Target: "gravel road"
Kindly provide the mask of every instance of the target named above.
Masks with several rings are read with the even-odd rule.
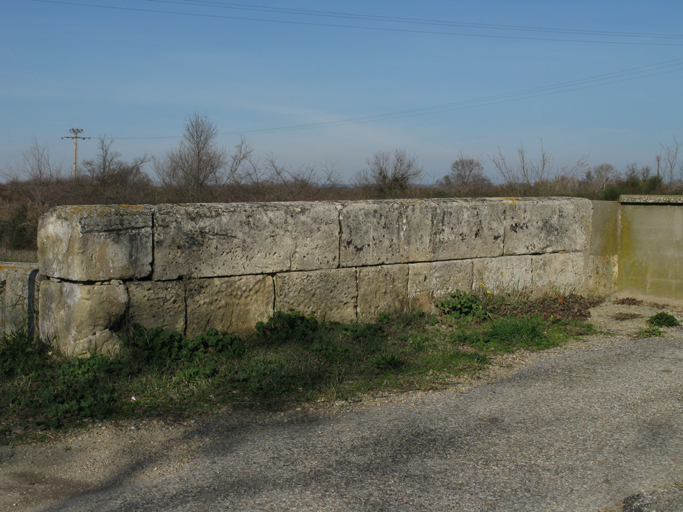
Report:
[[[0,448],[0,510],[98,511],[295,510],[326,511],[592,511],[668,512],[683,511],[683,331],[674,329],[674,337],[635,340],[625,336],[597,337],[539,354],[520,356],[482,380],[449,390],[368,398],[359,403],[320,407],[306,407],[282,413],[220,411],[195,421],[172,425],[159,422],[93,424],[90,429],[70,433],[51,442]]]

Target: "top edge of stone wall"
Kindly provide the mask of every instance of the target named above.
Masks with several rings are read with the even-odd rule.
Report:
[[[445,198],[307,202],[214,203],[143,205],[92,205],[55,207],[41,218],[38,231],[39,267],[42,275],[82,282],[94,282],[115,279],[139,279],[172,280],[182,277],[203,278],[387,264],[453,260],[514,254],[527,254],[584,250],[590,230],[591,201],[585,199],[567,198]]]
[[[117,204],[115,205],[91,205],[59,206],[51,209],[40,219],[65,221],[78,225],[82,233],[97,231],[108,231],[120,229],[140,229],[152,226],[152,213],[154,209],[154,205],[137,205]]]
[[[0,261],[0,270],[10,270],[14,269],[21,270],[33,270],[38,269],[38,263],[30,262],[4,262]]]
[[[683,195],[621,195],[619,199],[619,204],[633,204],[650,205],[671,204],[676,205],[683,204]]]

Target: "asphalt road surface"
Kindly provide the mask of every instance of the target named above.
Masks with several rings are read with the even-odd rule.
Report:
[[[182,461],[156,476],[156,466],[161,466],[167,449],[142,446],[145,456],[115,468],[115,477],[73,497],[54,499],[48,505],[29,509],[59,511],[193,511],[204,510],[285,511],[647,511],[668,512],[683,510],[683,339],[659,338],[637,340],[623,339],[574,344],[565,350],[542,354],[514,374],[462,391],[445,391],[405,395],[373,405],[367,403],[339,408],[339,413],[321,417],[246,422],[237,425],[223,414],[185,429],[175,443],[190,446]],[[0,478],[11,478],[11,467],[5,467]]]

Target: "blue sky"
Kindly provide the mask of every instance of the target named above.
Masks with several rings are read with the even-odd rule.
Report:
[[[683,139],[683,1],[463,1],[425,0],[360,1],[242,0],[240,4],[221,1],[80,0],[59,2],[4,0],[0,12],[0,170],[17,165],[34,138],[50,148],[51,157],[70,169],[74,143],[60,139],[73,127],[82,128],[87,136],[111,135],[125,160],[147,153],[158,156],[178,144],[184,121],[193,112],[205,113],[219,128],[221,145],[234,146],[242,133],[261,158],[269,152],[291,167],[332,162],[347,181],[375,151],[402,148],[417,157],[433,180],[442,177],[460,152],[480,158],[492,177],[496,177],[488,157],[500,150],[511,158],[521,143],[535,157],[542,141],[560,165],[569,165],[585,154],[592,165],[609,162],[621,170],[631,161],[654,166],[661,144]],[[96,144],[94,140],[79,143],[80,160],[94,156]],[[385,118],[379,116],[433,107],[428,114]],[[275,129],[314,124],[306,129]],[[442,24],[414,22],[435,19]]]

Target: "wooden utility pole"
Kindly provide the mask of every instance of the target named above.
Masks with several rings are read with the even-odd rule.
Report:
[[[74,139],[74,178],[78,178],[78,142],[79,138],[83,140],[84,139],[90,139],[90,137],[79,137],[79,134],[84,131],[81,129],[71,128],[70,133],[74,134],[71,136],[65,136],[61,139]]]

